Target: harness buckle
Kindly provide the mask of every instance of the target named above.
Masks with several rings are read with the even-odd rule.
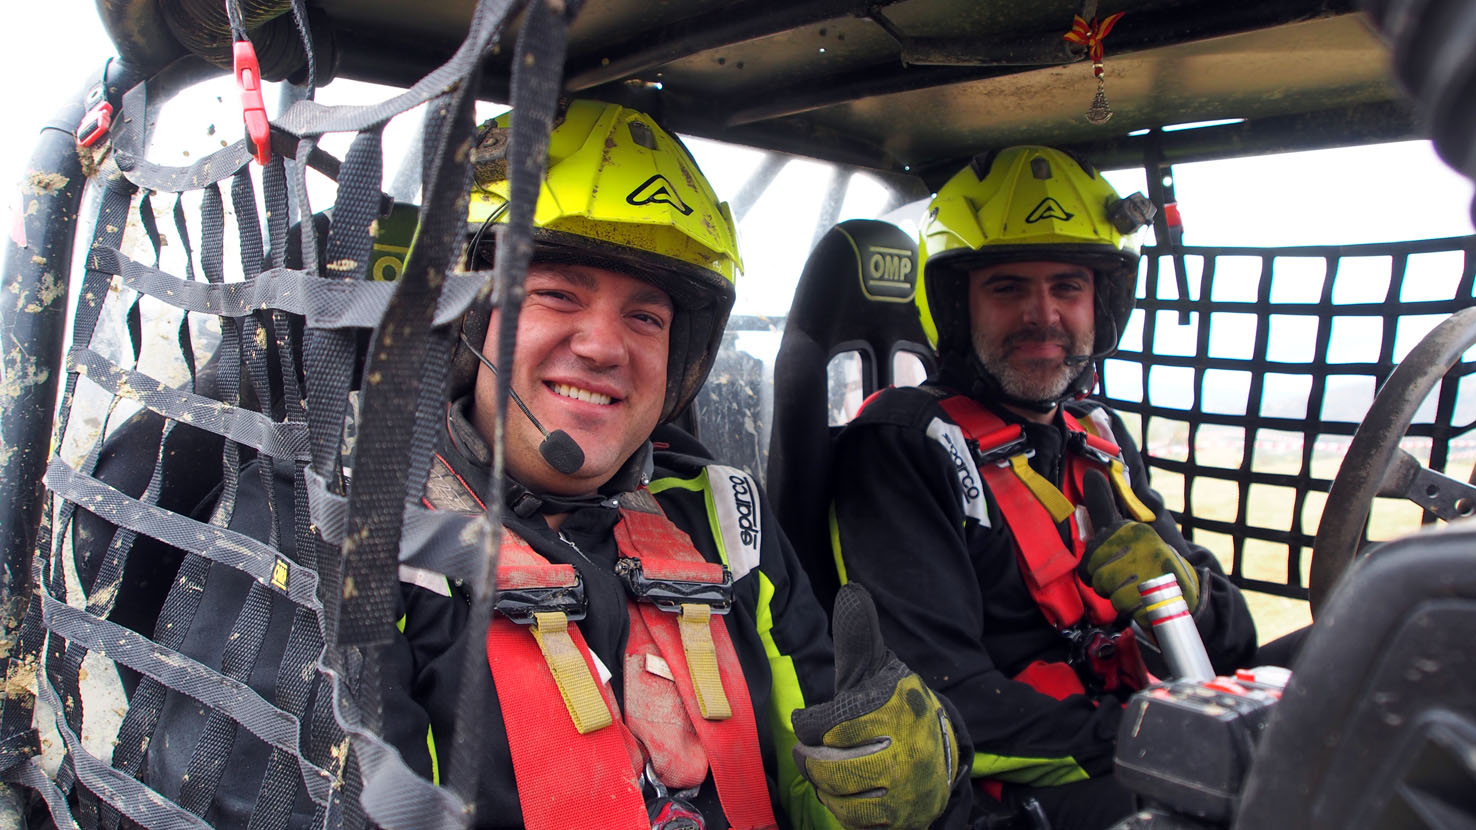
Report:
[[[615,573],[621,577],[632,596],[638,601],[651,603],[664,612],[680,613],[684,604],[698,604],[708,606],[713,614],[726,615],[733,604],[732,574],[726,567],[722,568],[722,582],[716,582],[662,578],[652,578],[645,575],[641,561],[631,557],[620,557],[615,566]]]
[[[700,811],[689,801],[696,796],[700,787],[671,792],[660,780],[649,759],[646,764],[643,780],[655,794],[645,799],[652,830],[704,830],[706,823]]]
[[[1081,674],[1090,674],[1094,660],[1110,660],[1115,658],[1118,647],[1117,640],[1118,634],[1106,628],[1081,623],[1059,632],[1070,644],[1069,656],[1066,661]]]
[[[1067,441],[1070,449],[1082,456],[1090,460],[1110,468],[1114,462],[1122,463],[1121,457],[1112,455],[1088,441],[1088,434],[1084,432],[1070,432]]]
[[[546,612],[562,613],[570,621],[582,620],[586,615],[588,603],[582,578],[576,572],[573,585],[565,585],[509,588],[499,586],[493,610],[519,625],[532,625],[535,621],[535,614]]]
[[[1027,439],[1022,434],[1012,440],[987,448],[979,447],[977,463],[981,465],[995,463],[1001,466],[1005,466],[1009,463],[1008,459],[1023,453],[1026,458],[1032,457],[1035,453],[1034,449],[1026,449]]]

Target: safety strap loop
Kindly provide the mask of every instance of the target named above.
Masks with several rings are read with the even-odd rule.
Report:
[[[1033,469],[1028,462],[1028,456],[1023,452],[1010,457],[1008,461],[1014,474],[1039,501],[1056,523],[1066,520],[1074,511],[1074,505],[1053,485]]]
[[[585,736],[614,722],[586,662],[569,633],[569,619],[562,612],[536,612],[532,632],[578,733]]]
[[[718,661],[710,626],[713,611],[709,605],[688,603],[681,606],[679,618],[679,629],[683,652],[687,662],[701,715],[705,720],[725,720],[732,717],[732,709],[724,692],[718,667]]]

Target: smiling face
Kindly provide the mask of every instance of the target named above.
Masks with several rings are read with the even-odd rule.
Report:
[[[669,295],[649,283],[615,271],[587,265],[535,263],[528,268],[525,299],[518,320],[516,355],[511,368],[511,386],[548,431],[563,429],[584,450],[585,462],[572,476],[556,472],[537,451],[544,436],[510,404],[506,424],[507,472],[533,491],[569,496],[592,493],[611,478],[657,426],[665,398],[669,333],[674,311]],[[483,366],[477,378],[473,420],[483,436],[492,441],[495,376]],[[499,312],[494,310],[482,352],[495,363]]]
[[[1010,262],[973,269],[969,272],[969,306],[974,348],[982,362],[1008,394],[1027,401],[1048,401],[1059,397],[1083,368],[1083,363],[1065,359],[1090,355],[1094,337],[1094,273],[1084,266],[1054,262]]]

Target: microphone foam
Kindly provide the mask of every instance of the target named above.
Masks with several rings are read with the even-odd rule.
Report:
[[[572,475],[582,467],[585,459],[583,451],[574,440],[564,430],[556,430],[546,435],[540,445],[539,452],[548,464],[558,472],[564,475]]]

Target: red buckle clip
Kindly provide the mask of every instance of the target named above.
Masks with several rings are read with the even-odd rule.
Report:
[[[234,70],[238,86],[241,92],[243,116],[248,136],[254,146],[254,159],[264,167],[271,159],[270,142],[270,126],[265,107],[261,85],[261,77],[258,60],[252,43],[248,40],[234,42]]]
[[[1027,443],[1021,427],[1017,424],[1006,426],[980,437],[977,442],[978,452],[977,463],[981,465],[1006,459],[1024,450]]]
[[[105,100],[92,107],[83,117],[76,130],[77,141],[80,146],[90,147],[106,136],[110,129],[114,111],[112,105]]]

